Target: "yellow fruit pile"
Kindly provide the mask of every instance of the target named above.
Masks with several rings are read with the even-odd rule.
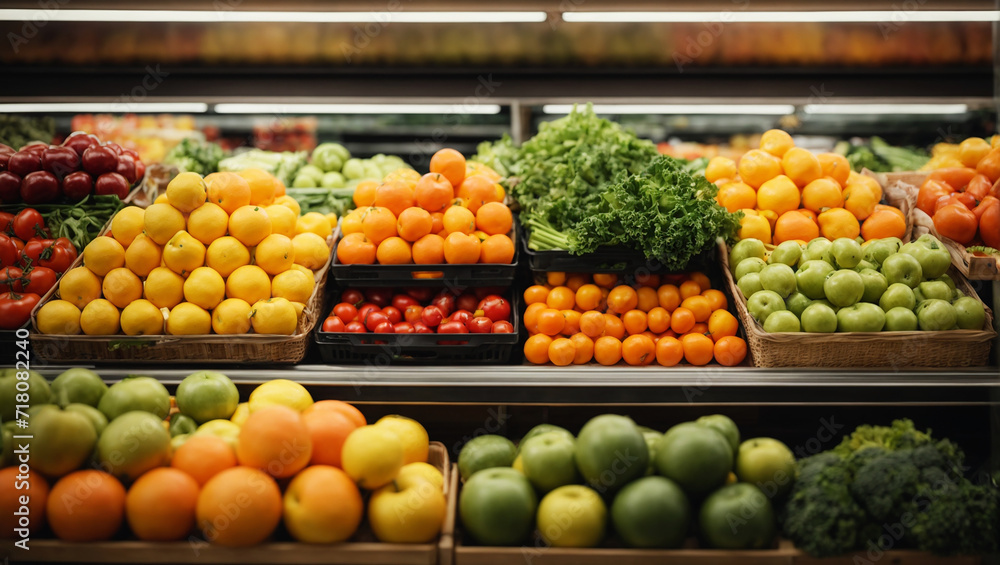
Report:
[[[133,206],[122,209],[112,220],[110,233],[93,240],[83,251],[84,266],[69,270],[59,283],[60,298],[44,304],[36,316],[41,333],[103,335],[160,335],[242,334],[247,333],[291,335],[315,285],[315,271],[325,266],[331,252],[326,240],[334,231],[329,218],[319,213],[300,215],[299,205],[273,176],[257,168],[234,173],[214,173],[203,178],[196,173],[181,173],[170,182],[165,193],[144,210]]]

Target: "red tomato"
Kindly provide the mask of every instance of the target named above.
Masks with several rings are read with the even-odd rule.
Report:
[[[462,334],[469,333],[468,330],[464,324],[454,321],[451,321],[440,324],[437,333],[442,334]]]
[[[74,261],[78,255],[78,251],[71,241],[65,237],[61,237],[54,240],[54,246],[61,247],[67,251],[71,256]]]
[[[26,242],[36,236],[40,237],[46,235],[45,222],[40,213],[36,210],[32,208],[25,208],[14,217],[13,223],[14,235]]]
[[[491,333],[514,333],[514,327],[510,322],[505,320],[501,320],[493,323]]]
[[[1000,199],[1000,181],[996,181],[991,188],[988,194],[996,198]]]
[[[447,291],[442,291],[433,299],[432,304],[438,306],[446,317],[450,316],[456,307],[456,300],[454,295]]]
[[[375,331],[375,328],[384,323],[389,322],[389,319],[383,312],[372,310],[363,318],[365,327],[371,331]]]
[[[330,316],[324,322],[321,331],[326,332],[340,333],[345,332],[346,326],[342,319],[337,316]]]
[[[976,169],[964,167],[954,167],[934,170],[927,176],[927,180],[942,181],[950,186],[955,190],[959,190],[968,185],[973,178],[977,175]]]
[[[918,192],[917,201],[917,207],[929,216],[933,216],[936,203],[940,197],[949,195],[954,192],[954,188],[944,182],[934,180],[929,178],[921,186]]]
[[[361,305],[365,301],[363,293],[357,289],[346,289],[341,296],[341,301],[347,303],[351,304],[357,307]]]
[[[378,324],[374,329],[374,333],[390,334],[395,332],[393,324],[388,321],[385,321]]]
[[[392,290],[388,288],[376,288],[374,289],[368,289],[365,294],[367,299],[381,308],[389,305],[392,298]]]
[[[435,333],[433,329],[429,328],[427,325],[420,321],[412,323],[416,334],[424,334]]]
[[[0,329],[11,330],[19,328],[25,324],[30,317],[30,313],[40,300],[40,296],[32,293],[17,294],[13,293],[0,294]]]
[[[479,300],[474,293],[466,292],[461,294],[456,301],[456,307],[461,310],[466,310],[471,312],[476,310]]]
[[[509,320],[510,314],[510,303],[499,295],[489,295],[480,302],[477,309],[482,310],[485,316],[495,322],[503,320]]]
[[[25,265],[38,265],[44,252],[48,258],[52,251],[48,251],[53,245],[53,240],[49,239],[33,238],[25,242],[22,261]]]
[[[406,322],[414,323],[420,321],[423,307],[419,305],[410,305],[403,311],[403,315]]]
[[[943,207],[950,204],[960,204],[971,210],[976,207],[976,200],[970,193],[953,193],[953,194],[940,197],[935,204],[935,214]]]
[[[433,289],[422,287],[405,289],[406,294],[412,297],[421,304],[429,302],[433,296]]]
[[[986,196],[978,208],[986,208],[980,213],[978,213],[980,225],[979,226],[980,236],[986,245],[995,249],[1000,249],[1000,200],[992,196]]]
[[[433,304],[424,308],[421,313],[421,322],[428,327],[434,328],[440,325],[445,317],[445,314],[439,306]]]
[[[42,296],[50,289],[54,286],[58,278],[56,271],[46,267],[38,266],[32,268],[26,275],[27,281],[24,285],[24,291]]]
[[[9,266],[0,269],[0,292],[6,293],[10,291],[19,292],[23,292],[23,273],[21,268],[14,266]]]
[[[353,304],[346,302],[341,302],[334,307],[332,311],[333,314],[341,319],[345,324],[355,320],[358,314],[358,310]]]
[[[345,325],[345,331],[349,333],[366,333],[367,331],[364,325],[359,321],[355,320]]]
[[[480,316],[472,319],[466,324],[470,333],[491,333],[494,323],[492,320],[484,316]]]
[[[373,311],[380,311],[379,307],[371,303],[363,303],[358,309],[356,319],[364,324],[365,321],[369,313]]]
[[[402,312],[398,309],[392,306],[387,306],[380,311],[386,315],[391,324],[395,324],[401,322],[403,319]]]
[[[406,308],[412,305],[419,305],[419,302],[414,298],[405,294],[396,294],[392,299],[391,306],[402,312],[406,310]]]
[[[75,258],[68,250],[60,246],[54,245],[50,248],[50,253],[48,256],[44,251],[38,264],[44,267],[50,268],[59,273],[65,272],[72,264]]]
[[[20,254],[12,238],[5,234],[0,234],[0,267],[14,265],[19,261]]]
[[[394,333],[401,334],[412,334],[416,331],[413,324],[409,322],[399,322],[393,325]]]
[[[13,222],[15,216],[13,214],[6,212],[0,212],[0,232],[8,232]]]
[[[964,192],[973,196],[977,201],[981,201],[984,197],[988,195],[993,185],[992,181],[985,175],[977,174],[969,183]]]
[[[960,204],[950,204],[941,208],[933,217],[933,222],[936,230],[942,235],[963,244],[971,242],[975,237],[978,226],[975,215],[971,210]]]

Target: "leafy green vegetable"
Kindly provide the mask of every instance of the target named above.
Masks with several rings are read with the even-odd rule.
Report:
[[[852,169],[859,173],[864,167],[874,172],[889,172],[912,171],[916,170],[923,166],[931,158],[925,150],[913,148],[896,147],[889,145],[884,139],[873,135],[868,144],[854,145],[846,141],[839,142],[833,151],[846,157],[851,165]]]
[[[299,203],[302,214],[317,212],[324,214],[335,213],[339,218],[355,207],[353,200],[354,188],[288,188],[285,192]]]
[[[250,168],[258,168],[270,173],[276,177],[287,186],[291,186],[295,173],[301,168],[306,165],[308,152],[273,152],[256,149],[253,149],[219,161],[218,171],[231,172],[237,172]]]
[[[202,175],[206,175],[217,171],[219,163],[225,156],[223,149],[217,144],[198,140],[194,138],[185,138],[167,153],[164,159],[165,164],[177,166],[180,172],[194,172]]]
[[[514,168],[518,158],[518,149],[514,146],[513,141],[508,134],[504,134],[502,138],[494,142],[483,141],[477,147],[477,153],[471,160],[481,163],[491,168],[503,177],[507,177],[511,176],[511,170]]]
[[[55,121],[51,116],[39,117],[31,117],[9,114],[0,114],[0,142],[15,149],[34,141],[40,141],[46,143],[52,142],[55,131]]]
[[[86,244],[101,234],[101,230],[123,206],[123,202],[115,195],[97,195],[91,194],[82,201],[72,204],[41,204],[33,206],[42,216],[53,237],[67,237],[81,253]],[[16,205],[0,206],[0,210],[15,212],[25,207],[22,203]]]

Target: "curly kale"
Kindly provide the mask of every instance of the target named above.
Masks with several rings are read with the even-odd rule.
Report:
[[[164,159],[164,163],[177,166],[180,172],[194,172],[204,175],[215,172],[218,168],[219,161],[226,157],[223,149],[215,143],[201,141],[194,138],[184,138],[177,145],[168,152]]]

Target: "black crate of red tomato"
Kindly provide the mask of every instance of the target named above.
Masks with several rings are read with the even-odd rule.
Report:
[[[497,364],[509,362],[519,343],[519,306],[513,302],[511,291],[495,288],[460,289],[415,287],[406,289],[381,288],[351,289],[332,293],[327,317],[315,330],[316,343],[323,360],[328,363],[374,363],[379,365],[398,363],[435,363],[448,362]]]

